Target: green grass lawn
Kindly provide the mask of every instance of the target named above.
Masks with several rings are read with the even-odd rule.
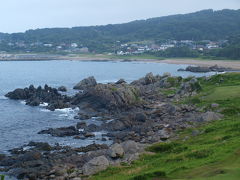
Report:
[[[207,109],[211,108],[211,103],[217,103],[224,116],[222,120],[211,122],[195,129],[187,129],[178,133],[179,135],[178,139],[168,143],[159,143],[151,146],[147,150],[154,153],[142,155],[141,158],[130,165],[124,164],[118,167],[111,167],[104,171],[92,177],[91,180],[143,180],[185,180],[189,179],[198,180],[240,180],[240,115],[240,73],[227,73],[229,74],[217,75],[209,80],[200,79],[203,89],[197,96],[184,101],[186,103],[193,102],[197,102],[196,105]],[[201,133],[196,136],[191,135],[193,130],[197,130]],[[199,101],[193,101],[191,100],[198,97]]]

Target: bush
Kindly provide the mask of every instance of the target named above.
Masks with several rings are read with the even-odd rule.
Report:
[[[141,175],[136,176],[133,178],[131,179],[134,180],[146,180],[152,178],[150,179],[155,178],[162,177],[166,177],[166,172],[162,171],[156,171],[152,173],[149,173]]]
[[[238,115],[236,114],[240,113],[240,108],[236,107],[231,107],[224,109],[222,112],[223,114],[232,116],[233,115]]]
[[[175,143],[159,143],[161,144],[156,144],[148,148],[149,151],[157,153],[162,152],[169,152],[173,150],[176,146],[179,146],[179,144]]]
[[[192,104],[197,104],[201,103],[201,100],[197,97],[192,98],[190,101]]]

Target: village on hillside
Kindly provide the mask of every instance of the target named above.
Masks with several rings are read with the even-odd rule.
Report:
[[[211,40],[196,41],[190,40],[168,40],[161,43],[157,43],[152,41],[134,42],[124,43],[117,41],[113,44],[110,52],[104,52],[110,55],[114,54],[119,55],[131,55],[142,54],[148,52],[166,51],[168,48],[181,47],[187,47],[193,50],[203,51],[212,49],[216,49],[224,47],[228,41],[226,40],[211,41]],[[76,42],[66,43],[63,42],[58,44],[38,42],[31,43],[27,43],[20,41],[21,42],[8,42],[5,46],[12,48],[10,49],[15,49],[19,50],[23,53],[36,53],[40,48],[42,52],[48,52],[63,53],[67,54],[72,53],[78,53],[83,54],[92,53],[96,52],[93,50],[89,50],[88,47]],[[8,58],[13,55],[11,53],[4,51],[0,49],[0,59]]]

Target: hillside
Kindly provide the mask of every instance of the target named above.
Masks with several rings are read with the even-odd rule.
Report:
[[[211,110],[223,113],[225,118],[204,125],[197,128],[192,128],[181,131],[179,133],[172,141],[159,143],[151,146],[146,150],[150,151],[141,157],[141,158],[130,165],[124,163],[117,167],[110,167],[107,170],[96,175],[91,178],[93,180],[174,180],[178,179],[185,180],[189,179],[198,180],[236,180],[240,179],[240,151],[239,147],[240,143],[239,129],[240,129],[239,113],[240,111],[239,106],[240,98],[239,94],[240,86],[240,73],[226,73],[228,74],[217,75],[213,76],[207,80],[204,78],[198,78],[202,85],[202,89],[200,93],[180,103],[193,104],[204,110]]]
[[[38,42],[55,44],[64,43],[70,43],[74,42],[88,47],[92,51],[102,52],[111,50],[116,41],[127,42],[150,40],[157,43],[167,39],[182,40],[213,40],[226,39],[230,36],[240,34],[240,10],[223,10],[219,11],[207,10],[197,12],[188,14],[168,16],[135,21],[123,24],[118,24],[102,26],[77,27],[69,28],[55,28],[45,29],[29,30],[24,33],[0,34],[0,39],[4,36],[4,40],[1,46],[4,50],[4,43],[9,42],[17,42],[34,43]]]

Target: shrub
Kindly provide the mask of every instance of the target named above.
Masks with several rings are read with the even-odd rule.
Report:
[[[222,112],[223,114],[233,116],[231,115],[235,115],[239,113],[240,113],[240,108],[236,107],[231,107],[224,109]]]
[[[141,175],[136,176],[133,178],[131,179],[134,180],[146,180],[152,178],[150,179],[160,177],[166,177],[166,172],[162,171],[156,171],[152,173],[149,173]]]
[[[200,98],[196,97],[193,98],[189,101],[193,104],[197,104],[201,103],[201,102]]]
[[[158,153],[161,152],[169,152],[173,150],[176,146],[179,146],[179,144],[175,143],[171,142],[173,143],[164,143],[156,144],[152,146],[151,145],[148,149],[149,151]]]
[[[210,127],[204,130],[206,131],[203,132],[208,133],[213,132],[215,129],[216,128]]]

